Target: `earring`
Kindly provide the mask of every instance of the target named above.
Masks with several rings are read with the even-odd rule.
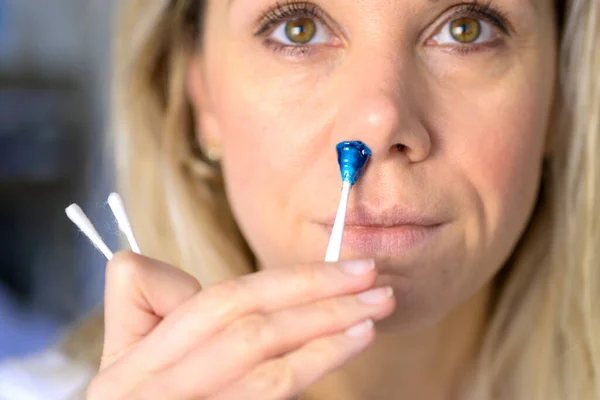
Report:
[[[220,146],[219,146],[215,144],[209,144],[205,146],[204,147],[203,152],[207,159],[213,163],[218,163],[221,159],[221,151]]]

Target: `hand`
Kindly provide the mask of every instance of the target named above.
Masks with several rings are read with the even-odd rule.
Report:
[[[105,340],[100,371],[88,388],[88,400],[123,399],[208,399],[213,400],[288,399],[296,396],[324,375],[341,366],[366,348],[375,336],[372,322],[388,317],[396,307],[390,288],[373,288],[377,273],[373,262],[363,261],[318,264],[265,270],[203,289],[193,277],[173,267],[129,252],[117,254],[107,266],[105,309]]]

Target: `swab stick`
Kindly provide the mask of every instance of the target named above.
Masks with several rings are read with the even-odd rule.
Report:
[[[351,188],[354,186],[360,177],[365,166],[371,155],[371,151],[364,143],[357,141],[348,141],[339,143],[336,147],[342,180],[342,191],[338,208],[336,215],[325,258],[325,262],[335,262],[339,261],[345,224],[345,220]]]

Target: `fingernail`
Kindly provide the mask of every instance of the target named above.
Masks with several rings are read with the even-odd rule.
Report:
[[[368,291],[358,294],[357,298],[361,303],[371,305],[379,304],[383,302],[393,295],[393,291],[392,287],[387,287],[372,289]]]
[[[364,336],[370,332],[373,328],[374,324],[372,320],[368,318],[368,320],[362,322],[346,330],[345,333],[347,336],[354,337],[360,337]]]
[[[374,269],[375,263],[373,259],[367,260],[351,260],[342,262],[340,266],[343,271],[348,274],[356,276],[365,274]]]

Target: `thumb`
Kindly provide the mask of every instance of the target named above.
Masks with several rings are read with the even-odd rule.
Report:
[[[107,265],[105,291],[105,334],[101,370],[110,365],[150,333],[161,321],[165,317],[180,305],[200,291],[201,287],[198,281],[190,275],[176,268],[161,262],[129,252],[121,252],[116,254]]]

